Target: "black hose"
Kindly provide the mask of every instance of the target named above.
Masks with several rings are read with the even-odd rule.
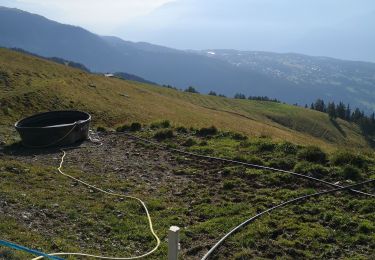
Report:
[[[262,212],[248,219],[240,224],[234,228],[224,236],[205,254],[201,260],[206,260],[224,241],[224,240],[237,231],[241,228],[249,224],[261,216],[269,212],[281,207],[304,200],[308,199],[308,198],[320,196],[326,194],[349,189],[351,190],[351,188],[368,184],[375,181],[375,179],[372,179],[344,187],[329,190],[306,195],[286,201],[281,203]]]
[[[250,167],[278,172],[286,173],[306,179],[325,184],[334,187],[339,188],[343,188],[343,186],[332,183],[316,178],[302,174],[290,171],[275,168],[271,167],[253,164],[234,160],[230,159],[216,157],[204,155],[197,154],[195,153],[189,152],[179,149],[168,147],[162,144],[143,138],[134,135],[126,132],[118,132],[119,134],[123,134],[133,138],[153,145],[161,148],[192,156],[212,160],[216,160],[229,163],[241,165]],[[350,191],[359,194],[369,196],[375,198],[375,195],[357,190],[351,188]]]

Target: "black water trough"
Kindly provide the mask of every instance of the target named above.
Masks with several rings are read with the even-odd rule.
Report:
[[[77,111],[55,111],[51,112],[41,113],[23,119],[19,121],[14,125],[21,137],[24,146],[36,148],[44,148],[54,146],[64,146],[73,144],[79,141],[82,141],[88,138],[89,125],[91,121],[91,117],[88,113]]]

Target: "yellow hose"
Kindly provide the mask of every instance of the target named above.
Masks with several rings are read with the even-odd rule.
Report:
[[[63,172],[62,169],[66,152],[63,150],[61,150],[63,154],[61,158],[60,164],[58,168],[59,173],[86,186],[108,195],[119,197],[136,200],[141,203],[146,213],[148,219],[150,231],[156,240],[156,245],[153,249],[146,253],[138,256],[128,257],[110,257],[106,256],[94,255],[82,253],[67,253],[63,252],[59,253],[51,253],[48,255],[55,256],[81,256],[95,258],[99,259],[120,260],[126,260],[137,259],[145,257],[155,252],[159,247],[161,242],[159,238],[154,231],[152,221],[148,210],[145,203],[140,199],[136,197],[106,191],[102,189],[83,181]],[[42,255],[37,257],[31,260],[36,260],[44,258]]]

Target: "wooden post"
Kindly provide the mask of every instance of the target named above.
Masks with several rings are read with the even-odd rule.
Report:
[[[179,243],[179,232],[180,228],[176,226],[171,226],[168,233],[168,260],[176,260],[178,259]]]

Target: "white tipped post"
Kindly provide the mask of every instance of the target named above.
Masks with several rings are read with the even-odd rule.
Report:
[[[176,226],[171,226],[168,233],[168,260],[176,260],[178,259],[179,243],[179,234],[180,228]]]

